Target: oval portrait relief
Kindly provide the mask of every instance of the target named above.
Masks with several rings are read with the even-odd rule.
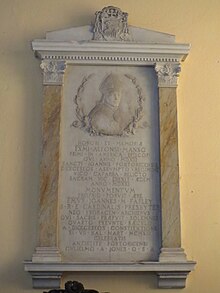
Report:
[[[141,87],[138,84],[136,78],[130,75],[120,75],[112,73],[105,76],[98,87],[98,93],[99,97],[96,97],[96,101],[94,105],[91,105],[89,110],[84,92],[87,85],[92,76],[84,77],[80,86],[77,91],[77,94],[75,98],[76,112],[76,116],[78,120],[76,120],[71,124],[74,126],[85,130],[91,134],[96,135],[119,136],[134,133],[134,129],[138,127],[138,124],[143,116],[143,99]]]

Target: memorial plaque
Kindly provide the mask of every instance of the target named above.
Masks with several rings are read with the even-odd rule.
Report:
[[[60,246],[62,255],[65,260],[78,261],[87,261],[124,262],[146,260],[157,260],[161,243],[160,238],[159,149],[158,114],[158,92],[154,69],[145,67],[89,66],[69,66],[66,71],[64,92],[61,119],[61,141],[60,220]]]
[[[188,273],[194,268],[195,262],[188,261],[181,245],[181,236],[179,184],[177,108],[177,82],[181,66],[189,51],[189,44],[175,44],[175,36],[128,25],[128,13],[116,7],[108,6],[95,13],[95,23],[90,25],[48,32],[45,39],[32,41],[32,45],[36,56],[40,59],[44,85],[42,143],[43,147],[41,167],[38,243],[31,261],[25,261],[25,269],[32,274],[34,288],[59,288],[62,272],[87,271],[136,271],[156,272],[159,288],[183,288]]]

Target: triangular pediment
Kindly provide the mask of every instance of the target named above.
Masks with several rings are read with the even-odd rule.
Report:
[[[46,37],[47,40],[62,41],[68,41],[66,42],[75,41],[79,42],[82,41],[89,41],[93,40],[93,26],[91,25],[87,25],[85,26],[73,27],[71,28],[60,30],[55,31],[47,32]],[[144,43],[165,44],[171,44],[175,42],[175,36],[170,34],[155,31],[137,27],[133,26],[129,26],[129,30],[132,38],[132,42]]]
[[[33,49],[40,58],[54,58],[70,60],[81,60],[95,62],[98,60],[101,62],[109,62],[113,60],[118,61],[119,59],[124,62],[133,62],[153,64],[160,61],[178,62],[185,59],[188,53],[190,46],[187,44],[176,44],[174,35],[128,25],[128,14],[117,7],[109,6],[95,13],[95,19],[94,24],[47,32],[45,39],[37,40],[33,40],[32,45]]]

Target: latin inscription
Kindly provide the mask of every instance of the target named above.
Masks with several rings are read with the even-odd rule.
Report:
[[[105,140],[101,141],[92,140],[79,140],[69,153],[69,161],[62,161],[61,170],[74,189],[74,185],[81,185],[80,191],[76,193],[69,193],[63,202],[61,208],[61,227],[64,233],[68,235],[68,244],[64,248],[65,255],[83,252],[92,252],[96,255],[102,254],[107,256],[109,261],[118,257],[118,253],[144,254],[145,258],[156,259],[158,251],[152,245],[152,239],[158,234],[159,224],[159,205],[152,199],[153,195],[144,193],[144,186],[153,182],[155,174],[159,173],[159,167],[157,162],[152,162],[146,147],[142,142],[129,141],[129,142]]]

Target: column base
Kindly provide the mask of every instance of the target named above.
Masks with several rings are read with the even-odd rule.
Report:
[[[187,260],[186,254],[184,253],[184,249],[180,248],[161,248],[161,252],[159,256],[159,262],[166,263],[173,262],[171,263],[180,262],[186,262]]]
[[[34,263],[55,262],[61,262],[61,255],[57,247],[37,247],[34,254],[33,254],[32,258],[32,262]]]

